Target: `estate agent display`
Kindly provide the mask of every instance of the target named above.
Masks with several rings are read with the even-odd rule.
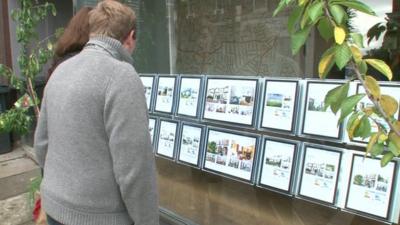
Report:
[[[325,109],[324,99],[328,91],[343,83],[330,80],[323,81],[309,80],[272,79],[205,76],[173,75],[142,75],[146,96],[150,98],[147,102],[154,110],[150,111],[149,128],[156,156],[221,176],[271,191],[346,211],[385,222],[398,223],[398,216],[400,212],[400,203],[398,199],[398,160],[390,162],[386,167],[382,168],[379,159],[374,159],[355,154],[357,145],[344,145],[346,139],[342,139],[342,125],[337,123],[340,113],[334,115],[330,109]],[[383,85],[381,90],[383,94],[388,93],[400,99],[400,85]],[[362,99],[357,107],[368,107],[370,103],[367,99]],[[356,92],[357,84],[352,82],[350,92]]]
[[[151,109],[152,97],[154,95],[152,95],[154,84],[154,76],[148,75],[144,75],[140,76],[140,77],[144,87],[144,91],[146,99],[147,106],[149,110]]]
[[[256,94],[258,86],[258,81],[254,79],[243,79],[241,80],[237,79],[207,78],[206,93],[206,97],[203,118],[208,119],[227,122],[245,125],[253,125],[255,112],[255,108]]]

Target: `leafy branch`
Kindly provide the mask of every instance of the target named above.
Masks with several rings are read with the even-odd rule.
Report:
[[[347,117],[347,130],[350,139],[356,138],[369,139],[366,152],[374,157],[384,153],[381,163],[383,167],[395,156],[400,155],[400,122],[395,119],[394,115],[398,110],[399,104],[393,97],[382,94],[378,82],[371,76],[367,75],[369,65],[391,80],[393,76],[391,69],[384,61],[376,59],[363,59],[360,48],[363,48],[363,36],[359,33],[349,31],[349,12],[356,11],[376,16],[371,8],[359,0],[281,0],[273,15],[275,15],[285,8],[294,7],[288,21],[288,29],[291,36],[292,53],[296,55],[305,43],[312,28],[316,27],[321,37],[333,44],[323,54],[318,65],[318,75],[323,80],[335,64],[341,70],[346,67],[352,70],[355,74],[355,78],[359,80],[361,85],[365,89],[365,94],[357,94],[348,96],[350,81],[329,91],[325,98],[325,109],[329,107],[336,114],[341,111],[340,118],[338,124],[342,123]],[[374,107],[357,108],[358,103],[366,96],[372,103]],[[378,131],[372,133],[371,122],[377,125]],[[386,145],[389,151],[383,153]]]

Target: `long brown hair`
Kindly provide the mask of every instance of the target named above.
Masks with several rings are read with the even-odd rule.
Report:
[[[90,7],[82,7],[72,18],[69,22],[63,33],[59,38],[56,43],[55,48],[55,53],[52,64],[48,71],[47,81],[51,75],[58,65],[70,57],[82,50],[89,39],[89,12],[94,8]]]
[[[63,34],[58,40],[56,44],[55,53],[56,57],[63,57],[68,54],[75,52],[81,51],[89,39],[89,12],[93,9],[90,7],[82,7],[74,16],[70,21],[65,29]]]

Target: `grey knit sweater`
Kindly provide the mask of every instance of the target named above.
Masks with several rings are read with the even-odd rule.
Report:
[[[158,224],[158,200],[155,165],[148,129],[148,117],[143,86],[134,68],[128,62],[132,59],[119,41],[106,37],[96,37],[91,39],[82,52],[59,65],[46,86],[40,116],[36,130],[34,147],[39,164],[44,168],[44,178],[41,186],[42,202],[45,211],[53,218],[66,225],[147,225]]]

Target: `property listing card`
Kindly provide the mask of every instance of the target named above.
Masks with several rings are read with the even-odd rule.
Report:
[[[150,109],[153,86],[154,78],[153,76],[142,76],[140,77],[144,87],[144,91],[146,99],[146,104],[147,102],[148,109]]]
[[[300,195],[315,199],[321,201],[333,204],[335,200],[335,196],[339,171],[340,169],[341,152],[322,149],[307,146],[304,158],[304,162],[300,186]]]
[[[185,77],[181,79],[179,98],[178,109],[178,114],[183,115],[195,117],[197,116],[199,100],[199,95],[201,82],[201,78],[191,78]]]
[[[183,124],[182,129],[182,135],[180,145],[180,150],[178,159],[181,161],[189,163],[194,165],[198,165],[199,156],[202,136],[202,127],[193,126],[189,125]]]
[[[156,103],[155,110],[161,112],[171,113],[172,111],[174,95],[175,81],[175,77],[159,77],[158,84],[157,94],[156,99]]]
[[[252,125],[253,123],[254,112],[257,86],[257,80],[245,80],[223,79],[207,79],[206,101],[204,111],[204,118],[209,119],[247,125]]]
[[[260,184],[268,186],[286,191],[289,191],[291,181],[294,158],[296,149],[296,145],[292,143],[288,143],[271,140],[266,139],[264,146],[264,153],[263,157],[261,173]]]
[[[161,120],[160,125],[159,139],[157,147],[157,154],[158,154],[169,157],[169,158],[173,158],[174,154],[175,145],[175,141],[177,128],[177,124],[176,122],[172,122],[166,121]]]
[[[297,88],[297,81],[270,81],[266,80],[266,87],[264,97],[265,101],[264,101],[261,127],[277,129],[281,130],[292,131],[294,122],[295,108]]]
[[[364,156],[354,154],[351,174],[347,199],[346,203],[346,207],[352,209],[384,218],[388,218],[389,209],[391,201],[391,195],[393,183],[393,179],[395,168],[395,163],[391,162],[385,167],[380,167],[380,159],[365,158]]]
[[[257,138],[221,131],[210,129],[208,133],[207,148],[204,167],[211,170],[249,181],[251,180],[252,176],[254,159],[256,151]]]
[[[340,113],[334,114],[329,107],[325,112],[324,109],[324,100],[327,93],[332,89],[339,86],[340,84],[325,83],[309,82],[307,85],[306,106],[305,108],[303,126],[303,134],[307,134],[335,138],[339,138],[340,129],[337,125],[338,121],[340,117]]]
[[[153,144],[155,132],[155,128],[156,120],[152,118],[149,118],[149,131],[151,139],[151,143]]]

